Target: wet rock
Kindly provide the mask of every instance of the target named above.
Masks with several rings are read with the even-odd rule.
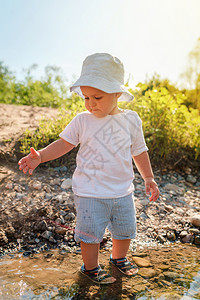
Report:
[[[199,235],[200,234],[200,230],[199,230],[195,228],[190,228],[189,231],[189,233],[196,235]]]
[[[182,296],[181,296],[175,292],[169,292],[165,293],[162,293],[162,298],[165,299],[172,300],[176,300],[183,299]]]
[[[169,286],[167,287],[171,286],[171,283],[165,280],[160,280],[160,282],[159,282],[161,286]]]
[[[26,251],[23,253],[24,254],[22,255],[27,257],[31,255],[33,253],[30,251]]]
[[[195,236],[194,240],[194,244],[199,245],[200,245],[200,235],[196,236]]]
[[[174,279],[182,277],[181,276],[181,275],[175,272],[174,272],[167,271],[163,272],[163,274],[166,278],[174,280]]]
[[[176,240],[176,236],[174,232],[172,231],[168,231],[167,234],[167,239],[171,241],[175,241]]]
[[[194,236],[192,234],[188,234],[180,240],[182,241],[180,242],[187,243],[192,243],[194,240]]]
[[[147,255],[147,253],[141,252],[134,252],[136,253],[132,253],[132,256],[142,257],[146,257]]]
[[[153,265],[151,263],[148,259],[134,256],[132,259],[139,267],[148,267]]]
[[[183,238],[188,234],[187,231],[183,230],[185,231],[181,231],[180,235],[179,233],[180,238]]]
[[[195,184],[197,180],[197,178],[196,177],[192,175],[188,175],[186,178],[186,180],[190,183]]]
[[[62,182],[61,187],[63,189],[68,189],[72,187],[72,179],[70,178],[68,178]]]
[[[195,214],[197,215],[193,215],[190,220],[192,224],[198,227],[200,227],[200,214]]]
[[[145,278],[151,278],[156,276],[157,274],[157,272],[152,268],[141,268],[138,273],[140,275]]]
[[[168,270],[170,267],[170,265],[160,263],[162,264],[159,265],[159,269],[164,270]]]

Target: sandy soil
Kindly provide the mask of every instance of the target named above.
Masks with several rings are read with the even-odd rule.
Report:
[[[0,104],[0,158],[2,159],[6,157],[9,157],[9,153],[12,154],[14,146],[16,142],[26,129],[33,129],[37,127],[40,119],[46,117],[54,117],[58,112],[58,110],[52,108],[40,107],[35,107],[29,106]]]

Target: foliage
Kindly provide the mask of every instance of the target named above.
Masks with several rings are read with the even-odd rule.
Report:
[[[0,103],[26,105],[46,107],[52,107],[57,108],[65,105],[68,100],[67,92],[68,92],[67,86],[64,79],[62,75],[60,75],[61,69],[54,66],[47,66],[45,69],[45,78],[40,80],[34,80],[31,73],[35,68],[36,70],[37,65],[32,65],[26,72],[25,80],[22,82],[17,82],[15,77],[12,74],[7,67],[0,63]]]
[[[67,105],[65,109],[61,109],[59,115],[54,118],[50,119],[41,119],[39,123],[39,127],[34,131],[26,130],[21,140],[21,151],[24,153],[28,153],[30,149],[30,147],[34,147],[35,149],[39,149],[45,146],[59,138],[59,135],[65,127],[76,115],[78,113],[84,110],[84,102],[77,95],[73,94],[71,99],[70,104]]]
[[[140,82],[135,90],[129,89],[136,97],[131,103],[120,103],[121,108],[136,110],[140,116],[143,122],[144,134],[152,157],[157,157],[166,160],[175,154],[181,157],[186,156],[192,159],[198,159],[200,152],[200,119],[199,115],[200,109],[200,74],[196,77],[195,88],[181,90],[169,82],[168,78],[162,81],[156,73],[149,81],[142,84]],[[38,129],[33,132],[27,130],[21,140],[21,152],[28,153],[31,146],[37,149],[41,148],[59,138],[59,134],[78,112],[85,110],[84,105],[84,101],[76,95],[69,96],[66,82],[59,68],[50,66],[46,67],[45,72],[45,78],[38,80],[33,80],[32,72],[37,66],[33,64],[26,72],[26,76],[24,82],[18,82],[12,72],[2,63],[0,63],[0,103],[17,104],[40,106],[56,107],[60,109],[60,114],[55,119],[47,120],[41,120]]]
[[[167,89],[163,87],[152,90],[146,90],[147,88],[146,84],[139,83],[137,87],[136,96],[135,100],[127,104],[123,103],[122,107],[137,111],[143,121],[143,127],[146,139],[146,141],[152,155],[154,154],[166,159],[169,156],[173,154],[180,154],[186,152],[197,159],[200,153],[200,120],[197,108],[188,110],[184,103],[187,97],[181,91],[177,94],[170,93]]]
[[[184,90],[187,96],[187,106],[190,107],[196,108],[200,111],[200,38],[198,38],[198,39],[195,46],[190,52],[188,55],[188,59],[186,67],[184,72],[180,76],[183,81],[184,85]]]

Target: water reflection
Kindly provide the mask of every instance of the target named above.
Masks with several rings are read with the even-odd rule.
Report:
[[[138,275],[134,277],[123,277],[116,269],[108,264],[110,252],[102,250],[100,254],[100,261],[113,276],[117,278],[117,282],[108,286],[103,286],[95,285],[79,273],[79,269],[82,262],[80,255],[71,253],[61,253],[57,250],[39,254],[35,254],[31,257],[25,257],[21,254],[6,255],[0,259],[0,299],[74,299],[138,299],[140,300],[153,299],[159,300],[172,299],[200,299],[200,276],[199,249],[191,245],[179,245],[175,244],[167,247],[142,249],[137,253],[138,257],[144,257],[149,259],[150,263],[149,267],[141,267]],[[133,259],[136,254],[129,252],[129,258]]]

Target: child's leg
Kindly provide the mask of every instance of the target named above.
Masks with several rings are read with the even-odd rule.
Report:
[[[122,260],[118,260],[126,257],[129,247],[131,239],[118,240],[113,238],[112,241],[113,245],[112,250],[112,259],[117,261],[115,263],[117,266],[118,264],[119,262],[119,265],[123,264]],[[135,275],[138,271],[138,269],[132,264],[127,260],[126,260],[124,265],[122,265],[122,269],[125,274],[130,276],[131,275]]]
[[[81,242],[81,249],[82,257],[84,264],[86,270],[91,270],[97,267],[98,267],[99,263],[98,259],[99,255],[99,250],[100,244],[92,244]]]
[[[98,259],[99,253],[100,244],[89,244],[82,242],[81,243],[81,249],[84,266],[83,271],[81,267],[81,272],[91,279],[93,281],[97,283],[104,284],[108,284],[113,283],[117,280],[116,279],[100,268]]]
[[[131,239],[118,240],[113,238],[112,241],[113,246],[112,247],[112,258],[115,259],[124,258],[127,254],[130,244]]]

